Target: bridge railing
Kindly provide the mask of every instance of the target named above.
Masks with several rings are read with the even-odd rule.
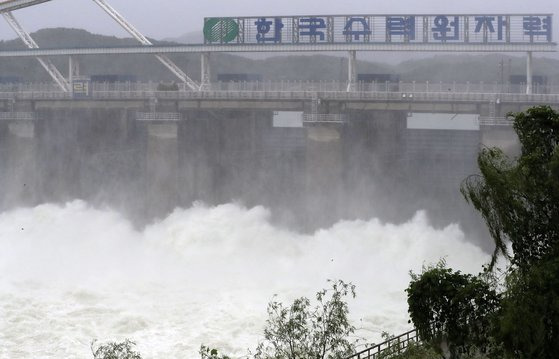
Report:
[[[319,92],[318,96],[323,100],[347,101],[400,102],[408,103],[419,102],[474,103],[488,103],[492,102],[534,104],[546,103],[551,104],[559,104],[559,94],[536,94],[532,95],[518,94],[459,93],[446,93],[442,92],[424,93],[374,92],[341,92]],[[144,101],[150,98],[155,98],[163,100],[213,100],[236,101],[248,100],[253,101],[265,100],[276,101],[310,101],[317,97],[317,91],[270,91],[266,92],[248,91],[206,91],[202,92],[184,91],[133,91],[129,92],[121,91],[98,91],[91,93],[88,98],[79,97],[80,99],[107,100],[133,100]],[[59,92],[50,92],[26,92],[16,93],[0,92],[0,100],[68,100],[73,98],[71,93]]]
[[[378,92],[348,92],[344,91],[336,92],[330,91],[328,92],[318,92],[318,96],[323,100],[350,101],[403,102],[411,102],[484,103],[496,102],[509,103],[538,103],[559,104],[559,94],[536,94],[532,95],[518,94],[463,93],[440,92],[424,93]],[[230,101],[249,100],[264,100],[309,101],[317,97],[317,91],[269,91],[265,92],[251,91],[206,91],[202,92],[184,91],[94,91],[87,98],[79,97],[81,99],[115,100],[135,100],[142,101],[151,98],[174,100],[221,100]],[[68,100],[73,98],[72,94],[59,91],[55,92],[31,92],[0,92],[0,100]]]
[[[509,118],[505,117],[484,117],[480,116],[478,119],[478,122],[480,126],[505,126],[509,127],[513,126],[513,120]]]
[[[136,120],[141,121],[180,121],[182,117],[180,113],[170,112],[136,112]]]
[[[208,89],[214,91],[313,91],[326,92],[331,91],[338,92],[350,90],[350,92],[408,92],[431,93],[440,92],[463,93],[509,93],[526,94],[526,84],[494,83],[475,83],[411,82],[358,82],[349,86],[347,82],[331,81],[320,81],[316,82],[304,81],[261,81],[259,82],[219,82],[211,84]],[[559,94],[559,85],[545,85],[534,84],[533,89],[533,93],[538,94]]]
[[[33,112],[21,112],[14,111],[10,112],[0,112],[0,121],[31,121],[35,120],[35,113]]]
[[[421,343],[417,330],[414,329],[407,332],[387,340],[381,343],[360,351],[345,358],[346,359],[387,359],[393,356],[403,353],[410,345]]]
[[[367,83],[361,82],[348,86],[347,82],[331,81],[312,82],[308,81],[261,81],[257,82],[219,82],[210,84],[204,91],[190,91],[184,84],[170,83],[144,82],[91,83],[87,97],[111,99],[147,98],[152,97],[173,99],[177,98],[198,99],[214,98],[218,99],[237,98],[264,99],[272,98],[283,99],[298,99],[312,97],[319,93],[321,98],[327,98],[331,94],[339,99],[347,99],[417,101],[423,100],[462,101],[497,101],[504,100],[512,102],[541,101],[559,102],[559,85],[534,86],[534,95],[526,95],[524,85],[489,83],[457,83],[401,82]],[[70,93],[63,92],[53,83],[17,83],[15,84],[0,84],[0,99],[63,99],[73,97]]]
[[[303,123],[309,124],[332,123],[339,123],[339,124],[343,123],[348,122],[348,116],[343,114],[323,114],[307,113],[303,115]]]

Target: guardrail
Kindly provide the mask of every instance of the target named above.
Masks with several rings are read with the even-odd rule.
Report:
[[[401,354],[413,343],[422,343],[418,335],[417,329],[414,329],[390,339],[354,354],[347,357],[344,359],[370,359],[389,358],[395,355]]]
[[[136,120],[141,121],[180,121],[182,117],[180,113],[168,112],[136,112]]]
[[[312,91],[274,92],[240,91],[211,91],[195,92],[189,91],[181,92],[153,91],[137,92],[97,91],[86,97],[73,98],[71,94],[63,92],[40,92],[0,93],[0,100],[70,100],[74,99],[85,100],[144,100],[152,98],[172,100],[228,100],[233,101],[268,100],[275,101],[288,100],[307,101],[319,98],[323,100],[348,101],[404,102],[409,103],[418,102],[477,103],[489,103],[497,101],[501,103],[552,104],[559,104],[559,94],[536,94],[532,95],[516,94],[468,93],[416,93],[384,92],[316,92]]]
[[[208,89],[215,91],[313,91],[323,92],[328,91],[340,92],[344,91],[355,92],[441,92],[464,93],[505,93],[526,94],[526,84],[477,83],[469,83],[422,82],[357,82],[348,87],[348,82],[332,81],[320,81],[316,82],[308,81],[262,81],[260,82],[219,82],[210,84]],[[538,94],[559,94],[559,85],[545,85],[533,84],[533,93]]]
[[[31,121],[35,120],[35,113],[33,112],[17,112],[13,111],[15,112],[0,112],[0,121]]]
[[[257,81],[255,82],[215,82],[205,85],[205,92],[227,92],[231,91],[250,92],[299,92],[303,91],[316,92],[347,92],[349,87],[350,92],[384,92],[407,93],[480,93],[503,94],[526,94],[526,84],[495,83],[468,83],[422,82],[357,82],[348,87],[348,82],[344,81]],[[182,83],[136,82],[91,82],[90,87],[90,92],[158,92],[187,92],[191,91]],[[54,83],[14,83],[12,84],[0,84],[0,93],[55,92],[61,91]],[[533,94],[559,94],[559,84],[542,85],[533,84]]]
[[[338,123],[340,124],[348,122],[348,116],[344,114],[319,114],[307,113],[303,115],[303,123],[311,124],[326,123]]]
[[[480,126],[513,126],[513,120],[505,117],[482,117],[480,116],[478,120]]]
[[[0,85],[0,100],[69,100],[73,99],[88,100],[143,100],[151,98],[174,100],[226,100],[235,101],[266,100],[277,101],[286,100],[305,101],[318,99],[327,100],[350,101],[404,102],[409,103],[417,102],[478,103],[494,103],[559,104],[559,87],[546,87],[545,93],[526,94],[522,92],[491,92],[497,90],[496,85],[478,84],[463,84],[395,83],[397,89],[385,84],[362,84],[348,91],[346,82],[283,82],[226,83],[212,84],[209,89],[202,91],[189,91],[181,83],[176,90],[159,90],[159,83],[92,83],[88,95],[76,94],[75,98],[69,93],[62,92],[50,84],[34,84]]]

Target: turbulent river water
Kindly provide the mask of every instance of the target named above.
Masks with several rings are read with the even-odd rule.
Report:
[[[399,225],[383,223],[376,219],[365,221],[343,221],[308,236],[271,225],[269,211],[262,207],[246,208],[236,204],[208,207],[200,204],[188,209],[180,209],[140,231],[118,213],[107,209],[96,209],[79,200],[62,205],[45,204],[34,208],[17,209],[0,214],[0,358],[92,358],[89,346],[93,339],[104,341],[130,338],[138,343],[137,348],[145,358],[196,358],[199,347],[203,343],[240,357],[258,343],[266,317],[266,306],[275,293],[284,303],[300,296],[313,296],[316,291],[327,286],[327,279],[340,279],[353,282],[357,287],[357,298],[350,301],[351,317],[363,336],[372,341],[378,340],[381,331],[397,333],[408,329],[404,290],[409,282],[409,270],[420,271],[423,264],[435,263],[444,256],[451,267],[476,274],[489,257],[465,238],[457,224],[438,229],[431,226],[425,213],[419,212],[407,222]]]

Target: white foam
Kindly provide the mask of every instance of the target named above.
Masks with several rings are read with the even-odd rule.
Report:
[[[468,243],[457,225],[436,229],[430,226],[426,214],[420,212],[408,222],[401,225],[386,224],[374,219],[367,221],[344,221],[308,236],[276,227],[269,222],[270,211],[261,207],[248,209],[235,204],[208,207],[199,204],[187,209],[179,209],[163,220],[139,232],[115,211],[94,209],[79,200],[62,206],[49,204],[0,214],[0,358],[32,357],[37,358],[89,358],[89,343],[92,339],[109,340],[134,339],[144,358],[196,358],[200,344],[210,344],[240,356],[256,346],[265,320],[267,302],[277,293],[284,302],[301,295],[310,296],[327,285],[326,279],[342,279],[357,284],[357,298],[351,302],[352,318],[370,340],[377,340],[381,330],[397,333],[408,328],[404,290],[409,282],[409,270],[419,271],[424,263],[434,263],[444,256],[453,268],[475,273],[488,258],[478,247]]]

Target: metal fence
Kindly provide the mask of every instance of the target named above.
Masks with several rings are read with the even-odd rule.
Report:
[[[234,91],[247,92],[298,92],[302,91],[323,92],[380,92],[412,93],[475,93],[498,94],[526,94],[526,84],[498,83],[476,83],[414,82],[358,82],[350,84],[345,81],[256,81],[254,82],[215,82],[204,86],[204,92]],[[92,82],[90,88],[92,93],[127,92],[153,93],[174,92],[191,92],[184,83],[134,82]],[[0,84],[0,93],[16,93],[61,92],[59,87],[52,83],[15,83],[13,84]],[[559,94],[559,84],[541,85],[534,83],[533,88],[533,94]]]
[[[414,329],[400,335],[366,349],[345,358],[346,359],[373,359],[388,358],[403,353],[410,345],[421,343],[417,330]]]
[[[303,116],[303,123],[312,124],[317,123],[315,124],[324,123],[344,123],[348,121],[348,116],[343,114],[326,114],[308,113],[304,113]]]
[[[136,112],[136,120],[141,121],[180,121],[182,117],[180,113],[168,112]]]
[[[212,83],[202,91],[190,91],[183,83],[172,86],[163,86],[159,83],[152,82],[92,83],[87,96],[77,95],[75,99],[88,100],[139,100],[153,98],[175,100],[306,100],[318,98],[326,100],[357,101],[418,102],[448,102],[533,103],[559,104],[559,85],[534,86],[534,94],[526,94],[523,85],[511,85],[476,83],[478,84],[418,83],[356,83],[349,87],[347,82],[325,81],[316,82],[298,81],[261,81],[259,82],[242,82]],[[71,93],[63,92],[53,84],[0,84],[0,99],[9,100],[67,100],[75,98]]]
[[[15,112],[0,112],[0,121],[31,121],[35,120],[35,113],[33,112],[19,112],[13,111]]]
[[[261,81],[259,82],[219,82],[210,84],[206,89],[214,91],[311,91],[326,92],[330,91],[337,92],[343,91],[358,92],[400,92],[423,93],[440,92],[463,93],[503,93],[526,94],[526,84],[495,83],[473,83],[417,82],[358,82],[350,84],[345,81],[319,81],[315,82],[311,81]],[[532,88],[534,94],[559,94],[559,85],[544,85],[534,84]]]
[[[480,126],[512,126],[514,122],[511,118],[501,117],[484,117],[480,116],[478,120]]]

